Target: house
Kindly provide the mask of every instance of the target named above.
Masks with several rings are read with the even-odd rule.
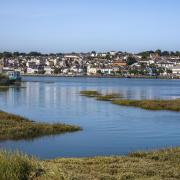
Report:
[[[67,68],[63,68],[62,71],[63,74],[67,74],[69,71],[69,69]]]
[[[106,57],[107,55],[107,53],[99,53],[98,55],[101,57]]]
[[[120,67],[114,66],[116,67],[112,67],[113,71],[113,72],[117,73],[120,72]]]
[[[77,59],[77,61],[82,59],[78,56],[76,55],[65,55],[64,58],[66,61],[76,61]]]
[[[96,57],[97,55],[97,53],[96,52],[92,52],[90,56],[92,57]]]
[[[54,70],[54,69],[49,66],[45,66],[44,68],[45,74],[53,74]]]
[[[20,68],[16,68],[13,70],[20,72],[20,74],[24,74],[24,69],[19,67]]]
[[[27,70],[27,74],[36,74],[34,73],[38,70],[30,67],[28,67]]]
[[[76,66],[73,66],[70,68],[71,72],[77,73],[79,70]]]
[[[112,68],[103,68],[100,70],[102,74],[108,74],[109,75],[113,73],[114,72]]]
[[[112,56],[115,56],[116,55],[116,51],[112,51],[108,53]]]
[[[172,74],[179,75],[180,75],[180,66],[176,66],[169,68],[172,70]]]
[[[160,67],[169,68],[174,66],[176,64],[174,62],[164,61],[163,60],[158,62],[157,61],[157,66]]]
[[[113,67],[122,67],[127,66],[127,63],[120,60],[118,61],[114,61],[112,64]]]
[[[47,60],[45,64],[48,66],[54,66],[54,61]]]
[[[88,66],[87,69],[87,75],[93,75],[97,74],[98,70],[96,67],[92,67]]]

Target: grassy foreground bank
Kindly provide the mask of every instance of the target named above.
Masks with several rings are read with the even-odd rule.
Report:
[[[133,153],[127,156],[106,157],[84,158],[73,158],[69,159],[64,158],[52,160],[41,161],[37,159],[28,157],[28,156],[17,153],[9,153],[0,151],[0,176],[2,180],[7,180],[11,179],[16,180],[36,179],[41,180],[92,180],[114,180],[137,179],[151,179],[155,180],[162,179],[171,180],[180,179],[180,148],[173,148],[171,149],[167,149],[156,151],[149,152]]]
[[[74,132],[80,130],[81,130],[81,128],[77,126],[62,124],[55,124],[39,123],[32,121],[23,117],[11,114],[1,111],[0,112],[0,141],[3,140],[13,140],[26,139],[30,139],[46,135],[52,135],[64,133],[69,132]]]
[[[106,94],[104,95],[97,91],[93,91],[87,90],[89,91],[81,91],[80,94],[87,97],[94,97],[97,99],[95,100],[104,101],[109,101],[114,104],[118,105],[127,106],[138,107],[143,109],[152,110],[166,110],[175,111],[179,112],[180,110],[180,99],[170,100],[136,100],[122,99],[122,95],[118,94],[110,93],[112,94]],[[89,95],[92,91],[95,95],[96,94],[95,96]]]

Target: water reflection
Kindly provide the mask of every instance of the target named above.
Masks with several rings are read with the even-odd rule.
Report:
[[[145,149],[151,149],[159,147],[174,146],[180,145],[180,136],[179,127],[180,129],[179,113],[166,111],[158,111],[154,112],[132,107],[117,106],[110,103],[96,101],[93,99],[86,98],[79,95],[80,90],[97,90],[106,93],[121,93],[125,98],[132,99],[152,99],[156,98],[165,99],[175,99],[180,97],[180,88],[179,81],[159,80],[103,79],[79,78],[27,78],[28,81],[23,84],[27,88],[15,89],[10,89],[4,92],[0,92],[0,109],[13,113],[22,115],[34,120],[46,122],[62,122],[79,125],[83,127],[84,131],[76,133],[57,136],[45,137],[29,141],[20,141],[16,142],[12,141],[1,142],[0,147],[12,149],[19,149],[30,154],[36,155],[42,158],[51,158],[59,156],[71,157],[120,154],[125,154],[131,151]]]

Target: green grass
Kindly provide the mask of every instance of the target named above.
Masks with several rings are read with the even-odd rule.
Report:
[[[137,107],[149,110],[165,110],[176,111],[180,111],[180,99],[172,100],[124,100],[120,99],[122,100],[116,100],[112,101],[113,104],[126,106],[130,106]]]
[[[80,93],[82,96],[91,97],[98,97],[96,96],[101,95],[98,91],[88,90],[83,90],[85,91],[81,91]]]
[[[96,100],[103,101],[112,101],[114,99],[119,98],[122,96],[120,94],[114,93],[107,93],[109,94],[102,95],[98,95],[96,98]]]
[[[120,98],[121,96],[121,95],[116,93],[112,93],[104,94],[106,95],[99,93],[101,92],[90,90],[83,90],[85,91],[81,91],[80,93],[82,96],[91,97],[95,97],[97,100],[102,101],[110,101],[116,98]]]
[[[162,179],[167,180],[180,180],[180,148],[171,148],[157,151],[147,152],[141,152],[133,153],[127,156],[102,157],[86,158],[65,158],[50,160],[41,161],[18,153],[9,153],[0,151],[0,176],[5,178],[1,180],[9,179],[20,180],[32,179],[45,180],[115,180],[138,179],[145,180],[149,179],[154,180],[158,180]]]
[[[32,178],[32,179],[41,173],[42,169],[39,162],[35,158],[29,157],[18,152],[14,153],[4,151],[0,151],[0,179],[3,180],[27,180]]]
[[[39,123],[32,121],[23,117],[11,114],[1,111],[0,112],[0,140],[9,140],[9,139],[13,140],[26,139],[31,139],[42,136],[48,135],[52,135],[64,133],[69,132],[73,132],[81,130],[81,128],[77,126],[62,124],[55,124]]]
[[[92,91],[88,90],[90,91],[85,91],[81,92],[81,95],[88,97],[96,97],[96,100],[103,101],[109,101],[114,104],[124,106],[128,106],[137,107],[148,110],[164,110],[175,111],[179,112],[180,110],[180,99],[170,100],[137,100],[121,99],[124,97],[120,94],[113,93],[109,94],[104,94],[106,95],[99,93],[101,92],[96,91]],[[91,95],[94,93],[96,95]]]

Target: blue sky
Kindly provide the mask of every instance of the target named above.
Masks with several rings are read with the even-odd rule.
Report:
[[[31,51],[52,52],[70,52],[74,51],[81,52],[85,52],[94,50],[99,51],[105,51],[116,50],[136,52],[146,50],[154,50],[158,48],[165,50],[180,50],[180,0],[27,0],[0,0],[0,51],[22,51],[27,52]]]

